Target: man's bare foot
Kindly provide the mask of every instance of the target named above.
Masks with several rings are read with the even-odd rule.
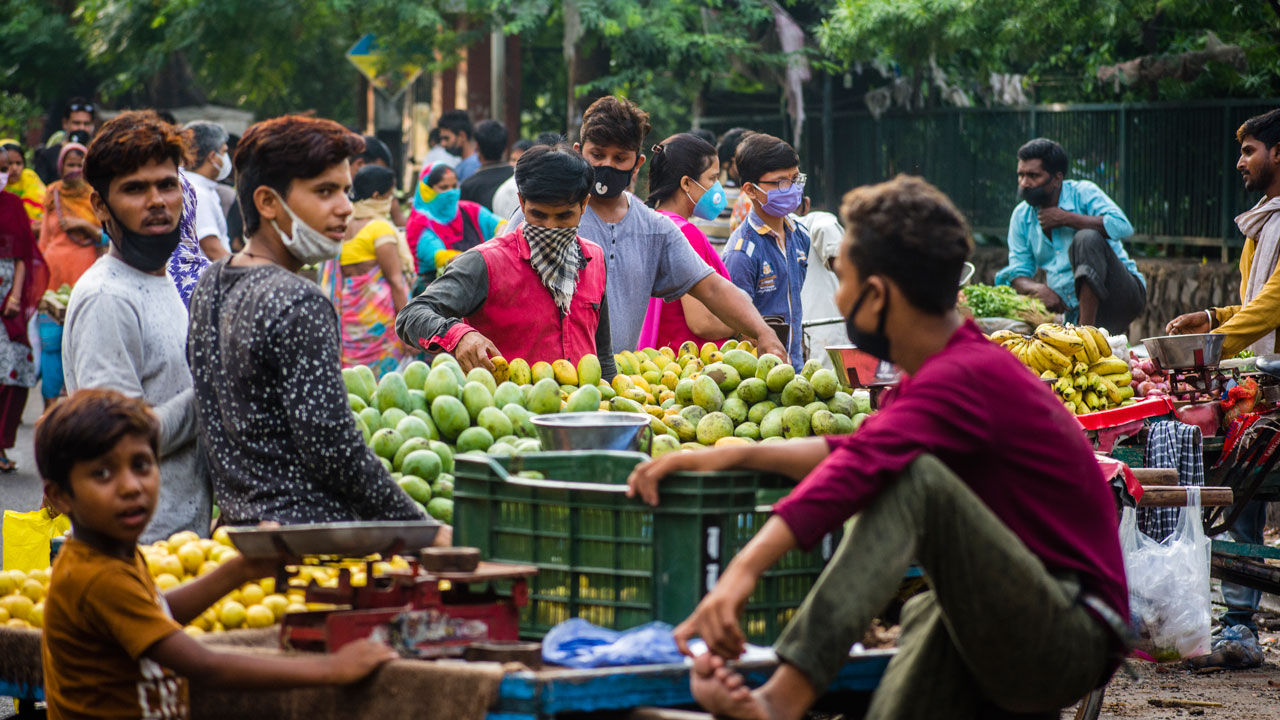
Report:
[[[690,678],[691,692],[701,706],[719,718],[732,718],[738,720],[772,720],[767,708],[745,684],[741,675],[728,669],[721,657],[707,652],[695,658]]]

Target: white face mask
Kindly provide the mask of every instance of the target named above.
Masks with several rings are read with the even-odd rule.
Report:
[[[9,174],[11,173],[7,170],[0,174],[0,189],[2,189],[8,184]]]
[[[226,179],[230,175],[232,168],[231,161],[227,152],[222,152],[218,157],[220,165],[215,181],[220,182]]]
[[[272,190],[292,220],[293,237],[291,237],[282,231],[274,219],[269,220],[288,252],[305,265],[310,265],[336,258],[341,250],[343,240],[335,240],[309,226],[296,215],[279,194]]]

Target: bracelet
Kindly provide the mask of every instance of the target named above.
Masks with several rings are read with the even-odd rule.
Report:
[[[1205,311],[1208,318],[1210,331],[1214,326],[1215,318],[1213,313],[1211,309],[1206,309]]]

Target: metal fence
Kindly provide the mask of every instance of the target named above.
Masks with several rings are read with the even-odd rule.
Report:
[[[1280,99],[1155,103],[1049,105],[1015,108],[948,108],[910,112],[889,111],[876,120],[867,112],[820,113],[806,121],[800,162],[811,179],[808,194],[818,203],[834,209],[844,191],[856,186],[886,180],[900,173],[921,175],[947,193],[967,215],[977,232],[1004,239],[1016,197],[1016,150],[1024,141],[1044,135],[1061,143],[1071,159],[1067,178],[1095,181],[1126,212],[1136,230],[1133,241],[1223,247],[1238,247],[1243,243],[1232,218],[1258,201],[1257,193],[1246,193],[1235,166],[1240,150],[1233,133],[1249,117],[1280,106]],[[788,116],[705,117],[702,125],[718,133],[737,125],[790,138],[791,130]]]

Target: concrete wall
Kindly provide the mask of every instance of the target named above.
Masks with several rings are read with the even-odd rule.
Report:
[[[1130,327],[1129,336],[1132,343],[1142,338],[1163,335],[1165,323],[1180,314],[1215,306],[1238,304],[1240,279],[1238,265],[1177,259],[1140,259],[1135,260],[1147,281],[1148,296],[1146,311]],[[982,247],[976,250],[973,261],[977,269],[975,281],[991,284],[997,271],[1007,264],[1007,249]]]

